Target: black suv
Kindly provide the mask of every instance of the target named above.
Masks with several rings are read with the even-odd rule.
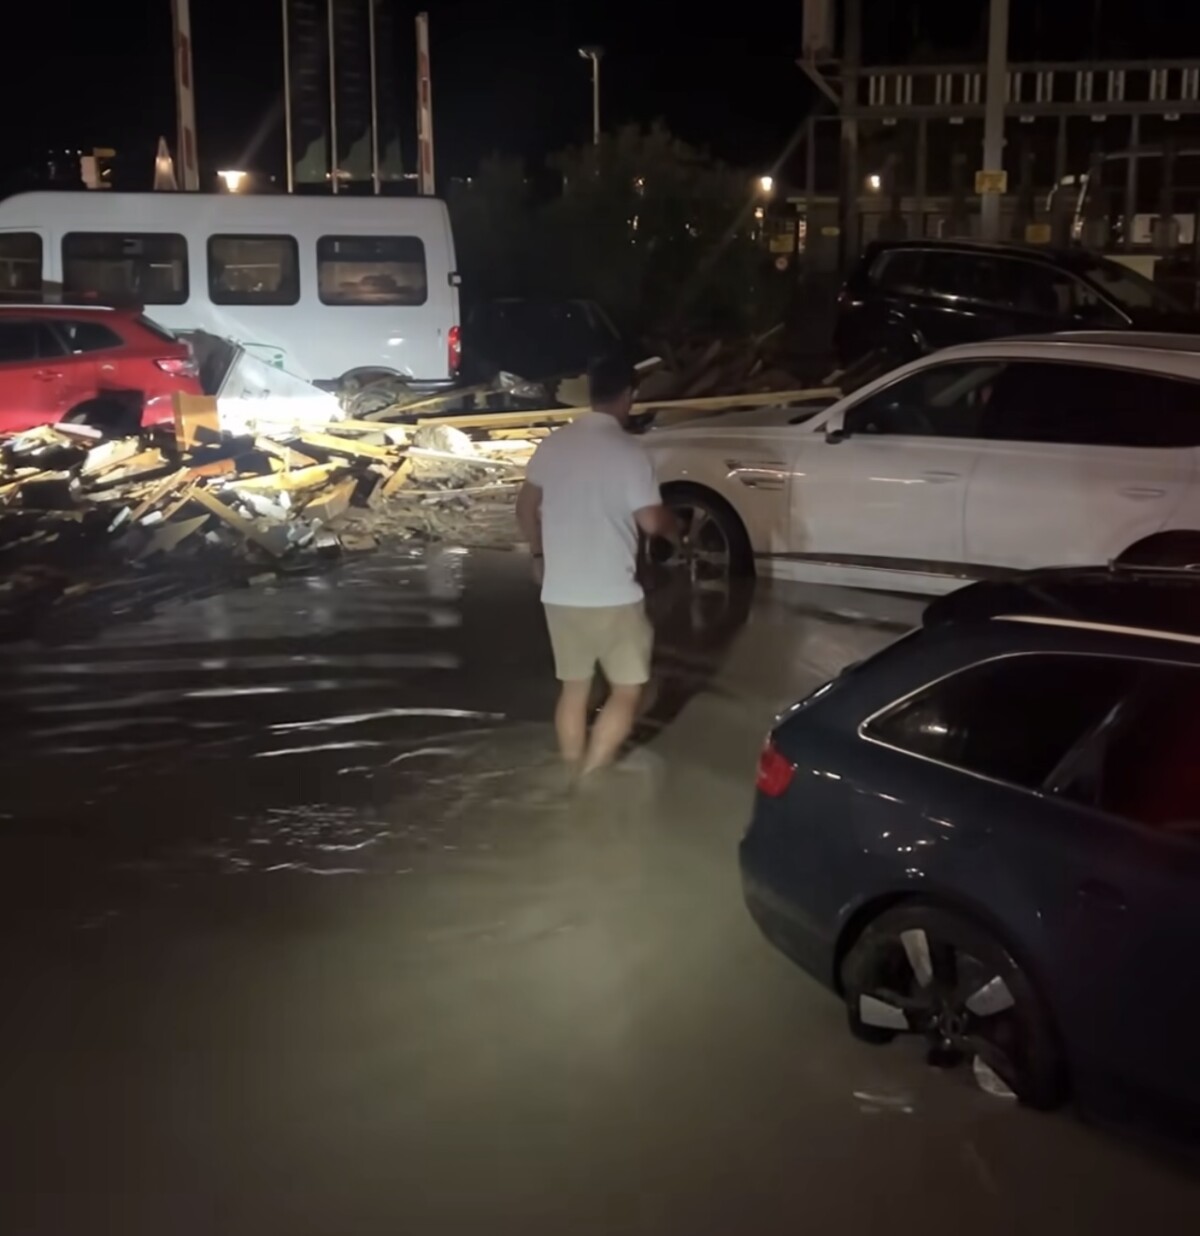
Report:
[[[875,352],[886,352],[897,364],[938,348],[997,337],[1086,329],[1200,333],[1200,314],[1192,313],[1145,278],[1121,264],[1082,250],[1054,250],[967,241],[913,241],[871,244],[844,287],[840,300],[834,342],[840,364],[848,366]]]

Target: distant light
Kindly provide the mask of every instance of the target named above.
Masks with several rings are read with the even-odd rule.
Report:
[[[247,178],[247,172],[240,170],[222,170],[217,173],[227,192],[234,193],[241,191]]]
[[[755,207],[754,215],[755,219],[760,220],[764,219],[765,212],[763,206]]]
[[[770,175],[762,175],[758,181],[758,186],[761,192],[765,194],[772,194],[774,187],[774,178]]]
[[[880,174],[876,173],[868,176],[867,181],[868,188],[873,192],[878,192],[882,187],[882,178]]]

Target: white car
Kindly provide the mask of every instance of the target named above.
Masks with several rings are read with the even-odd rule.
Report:
[[[691,567],[701,578],[748,572],[798,580],[920,592],[947,592],[971,580],[1011,570],[1117,561],[1168,566],[1200,565],[1200,336],[1085,333],[993,341],[950,348],[903,366],[822,410],[800,405],[731,413],[646,434],[666,501],[679,510],[690,530]]]

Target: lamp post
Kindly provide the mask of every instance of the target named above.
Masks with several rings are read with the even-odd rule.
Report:
[[[593,144],[598,146],[600,142],[600,61],[604,53],[603,47],[596,45],[587,45],[577,49],[580,57],[591,62],[592,68],[593,103]]]

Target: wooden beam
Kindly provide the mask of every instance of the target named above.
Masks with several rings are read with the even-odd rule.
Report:
[[[262,534],[255,525],[218,499],[215,495],[205,488],[197,487],[191,491],[191,499],[215,515],[246,539],[257,545],[273,556],[278,557],[282,552],[280,546]]]
[[[342,438],[314,431],[305,431],[298,436],[302,442],[333,454],[357,455],[390,463],[396,462],[403,452],[397,448],[376,446],[358,442],[351,438]]]
[[[796,390],[673,400],[659,400],[634,403],[633,414],[662,410],[699,412],[793,404],[823,398],[840,396],[841,391],[831,386]],[[587,408],[560,408],[506,413],[486,413],[463,416],[420,418],[416,425],[444,425],[459,428],[505,429],[544,423],[550,424],[571,421]]]
[[[412,469],[412,459],[405,458],[384,484],[380,492],[382,497],[388,497],[407,482]]]

